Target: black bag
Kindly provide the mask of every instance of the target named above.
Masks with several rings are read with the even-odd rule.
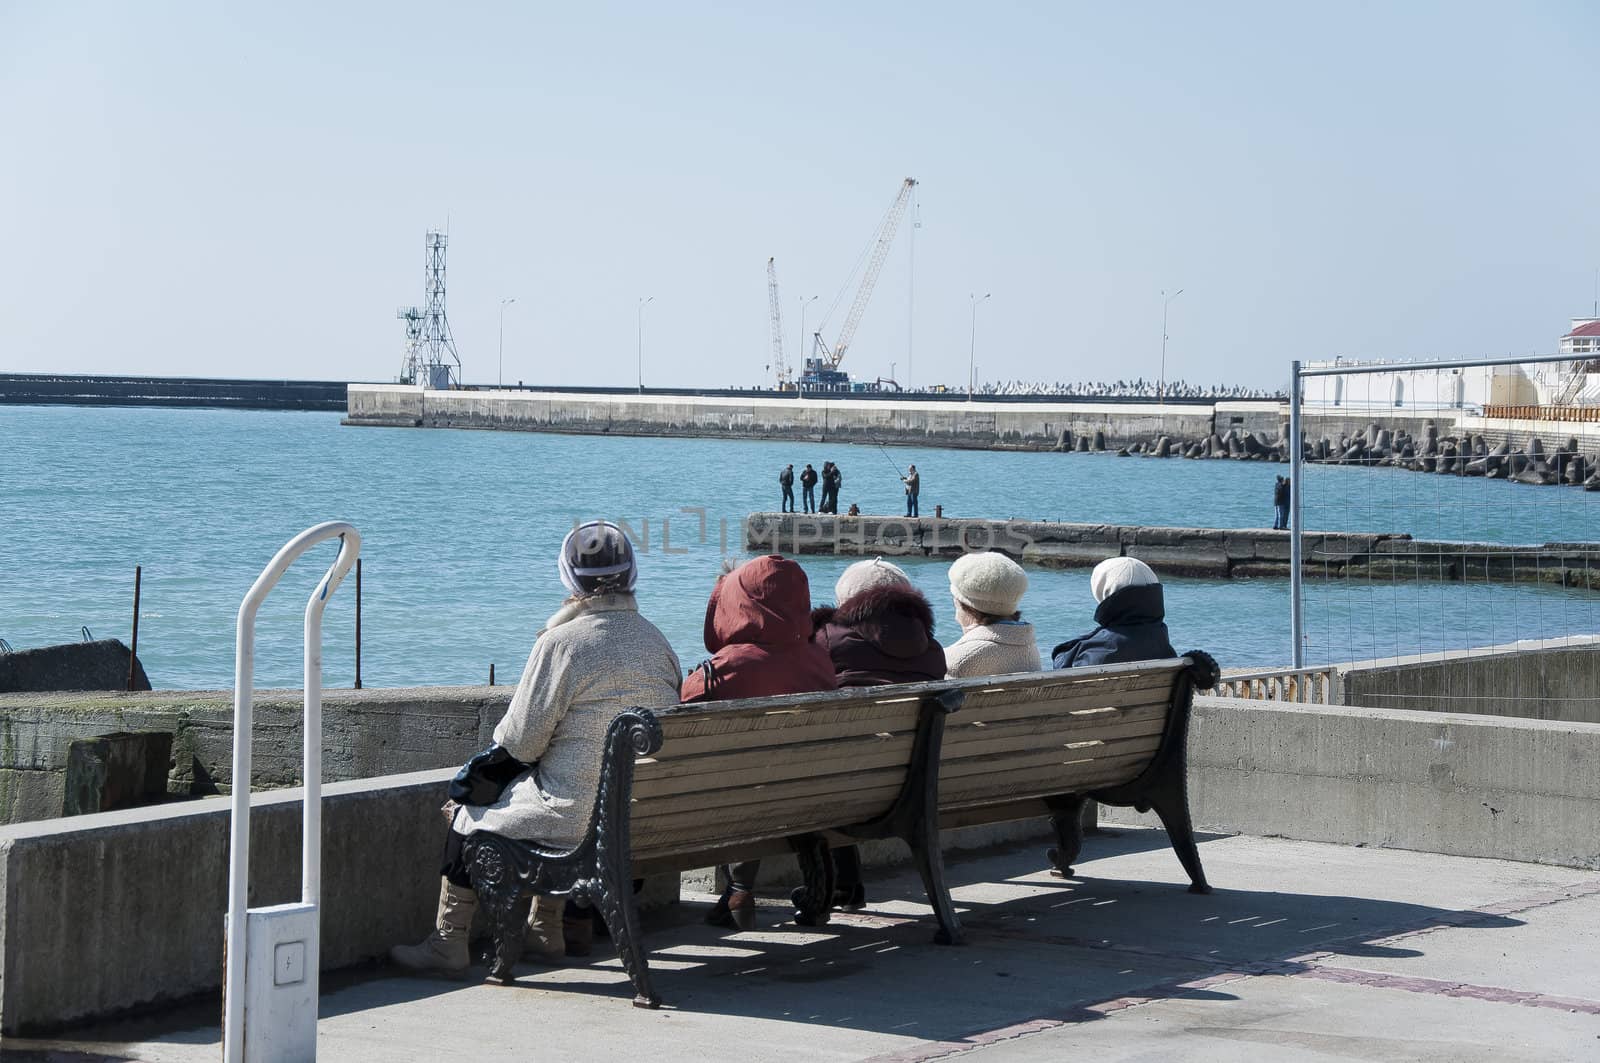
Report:
[[[448,792],[449,798],[460,804],[484,806],[494,803],[509,784],[527,769],[527,765],[515,759],[501,746],[495,744],[473,756],[451,781]]]

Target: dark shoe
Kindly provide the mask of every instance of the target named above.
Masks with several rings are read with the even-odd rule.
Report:
[[[725,890],[707,913],[704,920],[707,925],[728,928],[734,928],[735,924],[729,908],[729,901],[731,890]]]
[[[864,884],[858,882],[850,886],[836,888],[833,894],[831,907],[847,911],[857,911],[865,907],[865,895]]]

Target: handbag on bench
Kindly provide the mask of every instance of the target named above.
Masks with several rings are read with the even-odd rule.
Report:
[[[509,784],[527,769],[527,765],[515,759],[500,745],[495,744],[475,755],[458,772],[449,784],[448,797],[459,804],[485,806],[494,803]]]

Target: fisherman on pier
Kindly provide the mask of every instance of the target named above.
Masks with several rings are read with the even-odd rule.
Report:
[[[920,476],[915,465],[911,463],[908,467],[907,473],[901,478],[905,486],[906,498],[906,517],[919,517],[918,506],[918,497],[920,489]]]
[[[815,486],[818,481],[818,474],[811,464],[807,463],[800,476],[800,482],[802,486],[802,500],[805,513],[815,513],[817,508],[816,503]]]
[[[780,473],[778,481],[782,490],[781,512],[794,513],[794,493],[793,489],[794,477],[793,464],[788,464]]]

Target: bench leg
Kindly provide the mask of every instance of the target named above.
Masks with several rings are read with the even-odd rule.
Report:
[[[1047,857],[1055,869],[1064,877],[1073,877],[1072,865],[1081,853],[1083,838],[1082,817],[1088,798],[1079,794],[1046,798],[1057,840],[1057,846],[1048,850]]]
[[[520,882],[514,878],[494,884],[475,887],[486,915],[493,941],[493,957],[490,976],[508,984],[515,979],[514,969],[522,954],[526,933],[526,927],[533,899],[532,894],[524,891]]]
[[[922,829],[907,839],[930,902],[940,926],[934,937],[935,944],[956,945],[962,944],[962,928],[945,881],[938,825],[935,817],[928,815]]]
[[[637,910],[637,903],[630,878],[621,878],[602,863],[599,872],[599,885],[597,901],[619,959],[635,990],[634,1007],[655,1009],[661,1005],[661,998],[653,989],[645,950],[642,946]]]
[[[1206,879],[1194,836],[1184,777],[1181,771],[1163,772],[1163,778],[1144,795],[1143,800],[1136,808],[1142,812],[1149,808],[1155,811],[1169,835],[1169,840],[1181,864],[1192,881],[1188,892],[1207,895],[1212,891]]]

